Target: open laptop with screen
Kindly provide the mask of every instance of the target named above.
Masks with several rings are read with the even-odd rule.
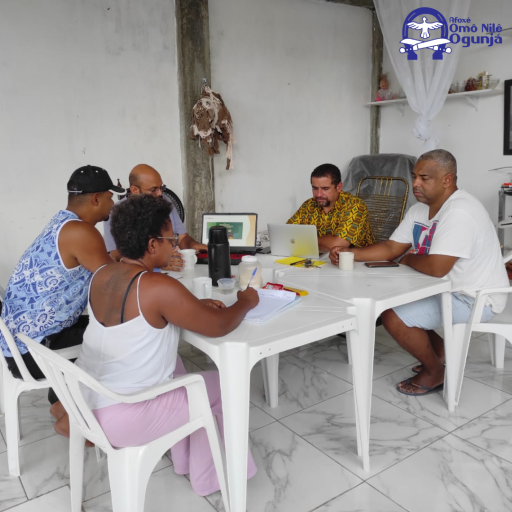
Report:
[[[271,252],[273,255],[286,256],[291,256],[305,258],[319,258],[319,254],[317,232],[316,226],[308,225],[284,224],[268,224]]]
[[[228,239],[230,246],[231,264],[239,264],[243,255],[254,255],[256,251],[257,213],[204,213],[202,219],[202,243],[208,245],[209,229],[213,226],[225,226],[227,230]],[[207,253],[198,253],[198,263],[207,263],[208,260]]]

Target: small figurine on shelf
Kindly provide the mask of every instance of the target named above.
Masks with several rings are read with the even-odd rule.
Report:
[[[391,99],[392,95],[390,90],[389,89],[389,82],[387,78],[387,73],[385,73],[380,76],[379,88],[380,86],[379,92],[378,90],[376,101],[380,101],[387,100]]]
[[[477,90],[477,80],[476,80],[472,77],[471,77],[466,81],[465,91],[473,91]]]

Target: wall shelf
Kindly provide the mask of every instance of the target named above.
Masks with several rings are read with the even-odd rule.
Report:
[[[479,101],[481,97],[494,96],[503,94],[503,90],[495,88],[496,89],[489,89],[456,93],[448,94],[446,100],[459,99],[463,99],[465,100],[478,111]],[[394,106],[400,110],[403,116],[404,114],[404,108],[407,103],[407,98],[399,98],[401,99],[388,100],[376,102],[370,102],[365,105],[368,106],[377,106],[382,107],[390,105]]]

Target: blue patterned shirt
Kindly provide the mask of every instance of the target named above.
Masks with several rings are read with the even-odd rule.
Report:
[[[19,331],[40,343],[46,336],[59,332],[75,323],[87,305],[88,286],[92,273],[80,265],[69,270],[63,265],[58,248],[58,236],[63,225],[71,220],[79,220],[77,215],[67,210],[61,210],[51,219],[42,232],[25,252],[16,266],[8,284],[1,316],[13,336],[21,354],[28,353],[28,348],[15,336]],[[0,347],[4,356],[13,357],[1,332],[0,331]]]

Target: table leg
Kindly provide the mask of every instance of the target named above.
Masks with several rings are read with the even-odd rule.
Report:
[[[457,331],[458,336],[454,336],[453,328],[452,305],[452,299],[451,292],[444,292],[441,297],[442,301],[443,325],[443,332],[446,361],[445,380],[443,395],[450,412],[455,411],[457,389],[458,387],[457,382],[462,376],[459,377],[461,352],[461,348],[453,344],[462,345],[463,341],[464,331],[465,324],[459,324]]]
[[[375,313],[367,303],[356,300],[358,323],[358,330],[347,331],[348,347],[351,353],[354,391],[356,428],[357,434],[358,454],[363,458],[363,467],[365,471],[370,472],[369,449],[372,383],[375,337],[375,327],[376,317]]]
[[[275,408],[278,406],[279,384],[278,372],[279,368],[279,353],[278,353],[261,360],[265,398],[267,403],[271,408]]]
[[[250,367],[248,346],[243,343],[223,343],[220,348],[219,369],[223,407],[228,489],[230,500],[230,512],[246,512],[248,436],[249,426],[249,409]]]
[[[352,354],[352,346],[359,341],[355,338],[357,334],[352,331],[346,333],[348,356],[349,363],[352,367],[353,381],[354,390],[355,412],[356,432],[357,448],[357,455],[361,457],[362,455],[361,435],[360,426],[361,422],[359,422],[357,401],[358,399],[355,389],[354,364],[354,357]],[[357,361],[359,361],[359,357],[357,354],[356,357]],[[350,343],[351,339],[353,343]]]
[[[491,355],[491,359],[492,365],[499,369],[504,369],[504,357],[505,353],[506,339],[502,335],[489,333],[488,335],[489,341],[489,346]]]

